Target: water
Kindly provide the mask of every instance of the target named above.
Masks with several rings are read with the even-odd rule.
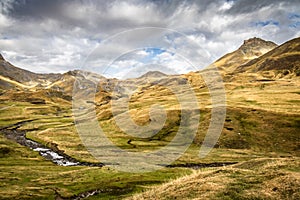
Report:
[[[49,160],[50,160],[56,164],[62,166],[74,166],[79,165],[79,162],[74,162],[70,161],[63,156],[55,152],[50,149],[46,148],[42,148],[38,147],[39,148],[33,148],[33,150],[39,152],[40,155]]]
[[[20,131],[15,129],[11,129],[3,128],[1,130],[7,138],[13,140],[22,145],[28,147],[34,151],[38,152],[42,156],[46,159],[51,161],[56,164],[62,166],[88,166],[101,167],[104,165],[101,163],[97,163],[81,162],[69,156],[62,151],[57,149],[52,149],[45,146],[35,141],[26,138],[25,133],[25,131]]]

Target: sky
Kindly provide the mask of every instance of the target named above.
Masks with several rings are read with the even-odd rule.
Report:
[[[184,73],[201,69],[225,54],[236,49],[247,39],[254,37],[258,37],[281,44],[288,40],[300,36],[300,1],[296,0],[279,1],[275,0],[200,0],[196,1],[188,0],[184,1],[174,0],[132,0],[128,1],[84,0],[0,0],[0,53],[10,62],[16,66],[38,73],[61,73],[76,69],[80,69],[96,72],[108,77],[138,76],[150,70],[159,70],[166,73]]]

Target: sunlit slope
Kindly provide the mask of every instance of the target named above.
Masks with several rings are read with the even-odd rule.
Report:
[[[277,47],[271,51],[258,58],[254,59],[251,61],[237,68],[236,72],[256,72],[273,71],[275,76],[279,78],[287,76],[300,76],[300,38],[296,38],[289,41]]]
[[[294,159],[290,158],[288,159],[256,159],[238,164],[232,166],[200,170],[191,175],[176,179],[162,185],[150,189],[143,193],[134,196],[126,199],[134,200],[151,199],[205,199],[219,200],[228,199],[268,199],[272,200],[283,199],[288,199],[295,200],[300,198],[299,184],[300,186],[299,166],[300,162],[299,158]]]
[[[216,62],[221,72],[226,93],[226,103],[227,109],[225,123],[218,141],[211,153],[204,160],[198,157],[200,147],[207,132],[211,119],[211,110],[213,106],[211,102],[210,92],[205,82],[205,70],[200,72],[192,72],[182,75],[166,75],[159,72],[150,72],[138,78],[125,80],[107,79],[99,75],[80,71],[73,71],[58,75],[59,79],[39,79],[37,75],[29,73],[29,78],[36,77],[32,80],[16,76],[11,72],[15,69],[5,62],[6,68],[2,68],[0,84],[0,127],[4,127],[27,120],[34,120],[20,126],[17,130],[26,130],[28,138],[35,140],[51,148],[57,148],[69,155],[81,161],[100,162],[89,153],[83,143],[75,126],[74,115],[72,108],[72,100],[77,96],[82,104],[74,108],[80,110],[87,106],[92,107],[100,126],[104,131],[107,137],[116,145],[128,151],[149,152],[159,149],[169,144],[180,128],[184,124],[199,111],[200,115],[199,127],[190,127],[196,128],[197,133],[190,147],[184,155],[172,164],[189,164],[223,162],[247,162],[232,168],[220,169],[214,169],[208,172],[211,179],[205,179],[217,190],[211,192],[201,186],[199,190],[193,184],[202,184],[190,177],[174,182],[174,187],[164,193],[155,192],[159,198],[168,197],[173,197],[175,191],[179,197],[185,198],[205,192],[204,197],[214,198],[241,198],[256,197],[253,191],[257,188],[257,194],[267,198],[269,194],[285,198],[295,198],[294,191],[298,183],[294,176],[298,174],[297,159],[300,154],[300,89],[300,81],[296,71],[298,64],[298,39],[293,40],[274,49],[275,44],[257,39],[251,39],[239,49]],[[19,193],[21,186],[13,180],[4,178],[3,188],[7,188],[9,183],[14,186],[14,190],[2,190],[1,195],[7,197],[14,197],[20,194],[24,197],[28,197],[29,193],[38,194],[34,188],[29,184],[28,179],[37,181],[39,185],[33,185],[39,189],[45,189],[45,183],[51,186],[42,194],[55,196],[54,188],[65,180],[68,185],[62,187],[58,192],[68,197],[86,190],[80,186],[85,184],[94,185],[92,180],[78,171],[86,171],[93,177],[106,177],[103,183],[107,180],[118,180],[111,177],[121,177],[124,183],[131,180],[126,174],[117,175],[108,170],[99,172],[87,168],[73,169],[53,169],[52,165],[41,175],[38,170],[49,163],[38,156],[36,152],[22,149],[6,139],[1,137],[1,146],[3,169],[7,175],[15,170],[26,169],[23,165],[38,163],[36,168],[32,168],[29,175],[15,174],[14,178],[27,187],[26,191]],[[159,105],[166,113],[166,120],[159,131],[150,137],[144,138],[129,136],[116,122],[117,117],[128,116],[135,123],[140,126],[147,126],[151,121],[150,113],[153,105]],[[293,55],[293,59],[284,59],[285,66],[294,66],[291,68],[256,68],[256,64],[250,63],[269,63],[271,67],[274,59],[281,58],[281,53],[285,55]],[[187,109],[182,107],[176,92],[180,94],[183,99],[189,101],[188,92],[190,88],[194,93],[198,105]],[[58,178],[50,174],[57,170],[61,174],[70,174],[75,170],[79,175],[70,175],[56,183],[49,183],[37,176],[51,175],[52,179]],[[245,187],[249,189],[246,193],[237,194],[233,191],[240,189],[238,185],[246,179],[251,181],[245,183]],[[165,178],[157,179],[158,174],[153,176],[143,178],[141,185],[146,184],[147,180],[159,183]],[[124,98],[129,98],[127,106],[128,110],[124,110],[119,103]],[[191,182],[191,192],[187,193],[176,191],[179,188],[188,188]],[[76,185],[71,183],[75,178],[81,178],[83,184]],[[133,192],[129,183],[128,187],[124,186],[124,194]],[[261,164],[244,169],[241,165],[249,166],[252,162]],[[277,158],[274,160],[251,160],[266,157]],[[219,185],[221,178],[230,181],[225,184]],[[134,88],[133,93],[129,96],[126,88]],[[271,178],[277,172],[284,175],[278,178]],[[85,120],[89,120],[87,113],[83,113],[81,117]],[[182,119],[183,112],[189,112],[189,117]],[[79,82],[78,91],[73,93],[74,86]],[[26,157],[20,161],[19,152]],[[197,173],[196,177],[203,177],[207,175]],[[260,186],[267,185],[266,193]],[[150,193],[146,192],[143,196],[148,199]],[[288,159],[277,159],[281,157],[292,157]],[[285,189],[281,183],[289,184]],[[103,187],[96,184],[93,189]],[[15,167],[7,167],[11,162]],[[89,94],[92,98],[86,99]],[[289,194],[286,190],[294,192]],[[254,61],[248,61],[255,57]],[[278,165],[279,171],[275,169]],[[261,181],[255,182],[257,178]]]
[[[181,105],[174,91],[180,91],[184,97],[186,91],[181,88],[191,88],[194,92],[198,102],[198,107],[192,109],[198,109],[201,115],[200,120],[200,125],[197,129],[197,134],[193,142],[192,148],[198,149],[202,143],[209,127],[212,107],[209,90],[206,86],[201,72],[193,72],[183,75],[168,76],[159,72],[151,72],[139,78],[126,80],[108,79],[99,76],[78,71],[64,73],[61,78],[44,88],[38,87],[28,90],[22,89],[5,91],[0,97],[2,113],[1,124],[5,125],[30,118],[37,120],[21,128],[28,131],[28,136],[35,140],[40,141],[50,146],[54,145],[79,159],[97,162],[85,149],[75,128],[74,121],[71,111],[73,86],[75,79],[80,80],[90,86],[96,84],[91,79],[100,80],[95,88],[95,97],[86,103],[84,92],[93,89],[88,87],[82,90],[82,104],[94,105],[99,124],[111,140],[120,147],[134,151],[147,151],[159,148],[169,143],[176,134],[181,122]],[[236,149],[256,151],[285,153],[293,155],[299,155],[299,113],[300,109],[299,96],[299,76],[288,76],[284,79],[278,78],[267,80],[262,74],[246,72],[244,73],[227,73],[223,74],[226,93],[227,114],[225,124],[218,143],[214,147],[224,149]],[[151,137],[145,139],[132,137],[122,130],[116,122],[116,118],[128,113],[133,122],[143,127],[150,123],[150,115],[151,105],[159,104],[166,112],[166,121],[159,132]],[[266,49],[273,48],[275,44],[255,38],[245,42],[249,55],[260,55]],[[136,88],[128,103],[129,111],[115,109],[113,113],[112,105],[122,99],[126,94],[119,85]],[[282,48],[278,47],[266,54],[274,55],[273,51]],[[235,65],[241,65],[245,60],[236,61]],[[196,155],[192,160],[196,162],[201,162]],[[188,156],[179,161],[183,162],[192,157]],[[285,48],[294,51],[296,48]],[[236,51],[242,52],[243,47]]]
[[[259,57],[273,49],[278,46],[276,44],[270,41],[266,41],[259,38],[251,38],[249,39],[244,41],[244,43],[236,50],[232,52],[227,54],[219,59],[215,62],[214,63],[215,66],[219,67],[222,72],[228,73],[232,73],[235,69],[241,65],[246,63],[249,61]]]

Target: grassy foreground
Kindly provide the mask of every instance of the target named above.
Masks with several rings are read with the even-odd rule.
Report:
[[[241,83],[229,82],[225,85],[228,92],[226,121],[218,143],[206,159],[199,159],[198,152],[210,121],[210,106],[206,89],[195,90],[200,102],[201,122],[194,142],[185,154],[173,164],[225,162],[241,162],[237,165],[218,168],[206,168],[197,171],[185,168],[170,168],[146,174],[133,174],[120,172],[104,167],[65,167],[57,166],[44,159],[35,152],[6,139],[0,134],[0,199],[41,199],[72,198],[90,191],[96,191],[100,193],[88,199],[120,199],[129,197],[136,193],[145,192],[132,198],[137,199],[212,199],[299,199],[299,162],[300,144],[299,87],[300,81],[298,79],[291,81],[284,80],[269,82],[253,82]],[[21,92],[17,93],[8,91],[0,97],[0,127],[8,126],[17,122],[30,119],[35,120],[18,128],[26,131],[28,137],[49,147],[54,146],[80,161],[99,162],[89,154],[83,145],[76,131],[72,114],[70,101],[54,96],[47,97],[39,92]],[[115,144],[125,149],[135,151],[147,151],[159,148],[167,144],[174,136],[178,128],[179,112],[171,96],[168,100],[161,98],[160,103],[168,109],[169,117],[165,127],[151,140],[144,140],[136,138],[131,138],[118,129],[110,113],[109,103],[97,107],[99,122],[108,135]],[[167,94],[163,89],[159,94],[154,89],[149,88],[146,92],[135,98],[131,105],[134,119],[137,123],[144,124],[149,120],[147,107],[160,96]],[[23,100],[25,95],[46,99],[46,104],[34,104]],[[166,183],[149,190],[150,186],[156,185]],[[132,142],[128,143],[129,138]]]
[[[103,199],[119,199],[127,196],[134,192],[138,192],[150,185],[162,183],[173,178],[192,173],[190,169],[166,169],[150,173],[137,174],[119,172],[106,167],[86,167],[78,166],[68,167],[58,166],[46,160],[37,153],[27,148],[8,140],[1,135],[0,140],[0,199],[41,199],[74,198],[80,194],[91,191],[98,190],[99,194],[94,198]]]
[[[126,199],[130,200],[151,199],[203,199],[223,200],[238,199],[286,199],[295,200],[300,198],[300,172],[300,158],[278,158],[276,159],[255,159],[230,166],[224,167],[205,169],[194,171],[194,173],[169,182],[160,186],[155,187],[141,194],[136,195]]]

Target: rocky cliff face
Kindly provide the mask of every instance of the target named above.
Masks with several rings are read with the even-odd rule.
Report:
[[[243,45],[237,50],[239,50],[243,53],[246,58],[250,58],[252,59],[260,56],[264,54],[278,46],[278,45],[273,42],[269,41],[266,41],[259,38],[254,37],[244,41]]]

